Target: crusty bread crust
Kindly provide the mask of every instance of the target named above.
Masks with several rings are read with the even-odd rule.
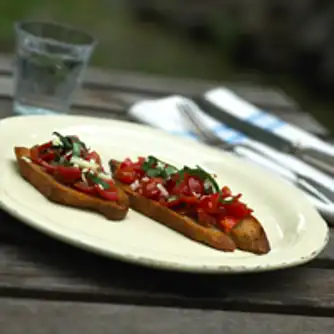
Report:
[[[115,180],[116,184],[123,189],[128,196],[130,201],[130,207],[146,216],[151,218],[186,236],[191,239],[207,245],[219,250],[228,251],[235,251],[236,246],[233,240],[223,232],[215,229],[202,226],[191,219],[161,205],[157,202],[146,198],[133,191],[130,186]],[[110,166],[113,172],[119,164],[116,160],[110,160]]]
[[[26,161],[23,157],[30,158],[30,149],[25,147],[15,147],[14,150],[21,176],[25,179],[50,201],[65,205],[98,212],[105,216],[107,219],[114,220],[122,220],[128,212],[129,202],[127,195],[121,189],[117,189],[119,198],[118,202],[109,201],[83,193],[58,182],[50,175],[44,172],[40,166],[32,162]]]
[[[236,248],[257,254],[267,254],[270,250],[270,246],[263,227],[255,217],[251,216],[239,223],[228,235],[223,232],[213,228],[203,226],[186,216],[184,216],[168,208],[161,205],[157,202],[146,198],[133,191],[130,186],[115,180],[116,184],[123,189],[125,193],[129,196],[130,203],[130,207],[146,216],[151,218],[186,236],[191,239],[202,243],[222,251],[234,251]],[[119,167],[120,163],[115,160],[110,160],[109,163],[112,173]]]

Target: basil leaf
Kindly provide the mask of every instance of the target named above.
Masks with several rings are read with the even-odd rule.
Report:
[[[93,174],[88,172],[86,175],[86,177],[87,177],[95,184],[100,185],[102,186],[104,190],[106,190],[110,188],[110,185],[106,182],[97,176]]]
[[[218,184],[214,178],[213,179],[212,175],[207,172],[199,166],[198,165],[196,166],[199,171],[205,175],[205,177],[204,182],[206,178],[207,179],[208,179],[212,185],[215,191],[216,189],[216,192],[220,192],[220,189]]]
[[[180,178],[179,182],[183,180],[185,172],[186,173],[190,175],[195,176],[196,176],[202,180],[204,182],[209,181],[209,182],[212,186],[213,190],[216,192],[220,192],[219,186],[215,180],[212,176],[212,175],[207,172],[199,166],[196,166],[196,168],[191,168],[187,166],[183,166],[185,167],[180,171],[179,172]]]
[[[72,149],[72,144],[70,140],[66,137],[57,132],[53,132],[52,134],[58,137],[62,142],[65,149]]]
[[[152,168],[152,166],[156,164],[158,160],[154,157],[152,156],[148,156],[146,160],[143,164],[142,167],[143,171],[147,172],[148,170]]]
[[[72,151],[72,156],[74,156],[79,157],[81,152],[82,147],[80,143],[78,142],[73,142]]]
[[[234,202],[235,200],[235,198],[234,197],[227,199],[220,198],[222,197],[220,195],[219,201],[223,204],[230,204]]]
[[[168,179],[171,176],[177,173],[178,172],[176,168],[172,166],[168,166],[162,170],[162,175],[164,179]]]
[[[153,169],[148,169],[146,172],[147,176],[151,177],[155,177],[160,176],[162,171],[160,170],[162,169],[155,168]]]
[[[85,150],[87,150],[87,148],[86,144],[76,137],[74,136],[69,136],[66,138],[69,138],[73,144],[76,143],[77,143]]]

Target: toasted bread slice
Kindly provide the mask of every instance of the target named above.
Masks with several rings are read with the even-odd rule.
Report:
[[[257,254],[267,254],[270,250],[270,245],[267,236],[263,227],[259,221],[253,216],[249,216],[238,224],[233,228],[230,234],[229,234],[236,244],[237,248],[245,251]]]
[[[133,191],[130,186],[115,180],[115,183],[124,190],[129,197],[130,203],[130,207],[146,216],[151,218],[192,239],[210,246],[216,249],[226,251],[234,251],[236,248],[257,254],[267,254],[270,250],[270,246],[264,230],[262,226],[255,217],[251,216],[236,225],[230,234],[226,234],[219,230],[209,227],[205,227],[188,217],[180,214],[168,208],[161,205],[157,202],[146,198]],[[119,167],[120,163],[115,160],[110,160],[109,164],[112,172],[113,172]]]
[[[122,220],[127,214],[129,206],[129,201],[127,196],[122,189],[118,188],[117,193],[118,191],[119,200],[114,202],[98,198],[81,192],[58,182],[50,175],[43,171],[43,169],[38,165],[24,158],[25,157],[30,158],[30,149],[25,147],[15,147],[14,149],[19,169],[20,175],[31,184],[42,194],[51,201],[54,202],[65,205],[79,208],[98,212],[105,216],[107,219],[114,220]]]
[[[123,189],[125,193],[129,196],[130,203],[130,207],[146,216],[151,218],[186,236],[191,239],[207,245],[219,250],[228,251],[234,251],[236,248],[235,242],[231,238],[221,231],[200,225],[190,218],[182,215],[161,205],[157,202],[146,198],[133,191],[130,186],[115,180],[116,185]],[[111,159],[110,164],[111,170],[114,171],[119,166],[119,162]]]

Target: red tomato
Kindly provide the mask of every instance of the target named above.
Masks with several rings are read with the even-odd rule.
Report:
[[[94,151],[93,151],[89,153],[88,153],[85,158],[85,160],[89,161],[92,160],[96,162],[97,164],[101,165],[101,159],[98,153]]]
[[[232,193],[229,187],[225,186],[224,186],[221,191],[222,195],[222,198],[224,198],[232,196]]]
[[[173,195],[177,195],[181,196],[183,195],[187,196],[192,195],[192,192],[190,190],[188,185],[186,181],[180,181],[182,182],[177,182],[171,187],[170,192]]]
[[[44,161],[49,162],[54,160],[56,156],[56,153],[53,151],[49,152],[47,152],[39,155],[39,158],[43,160]]]
[[[238,218],[243,218],[249,215],[254,210],[249,209],[246,204],[243,203],[238,201],[239,200],[235,200],[234,202],[225,205],[225,209],[227,213],[228,216],[230,216]]]
[[[216,218],[213,216],[209,214],[202,209],[199,208],[197,211],[197,219],[200,224],[204,226],[210,227],[211,226],[215,226],[216,224]]]
[[[193,196],[185,196],[181,197],[181,201],[184,203],[189,204],[187,205],[197,206],[200,202],[200,201],[197,197],[192,195]]]
[[[160,184],[163,185],[163,180],[160,178],[152,178],[147,182],[142,184],[142,188],[141,186],[142,191],[142,195],[147,198],[154,199],[158,199],[162,196],[161,191],[157,186]]]
[[[204,185],[202,181],[203,180],[201,180],[195,176],[189,176],[187,180],[188,182],[188,186],[190,191],[196,193],[200,194],[204,194]]]
[[[78,168],[73,167],[57,166],[53,173],[55,177],[55,178],[61,182],[68,184],[69,183],[73,183],[81,179],[81,170]]]
[[[107,190],[101,189],[99,185],[94,185],[95,188],[99,196],[104,199],[112,201],[116,201],[119,199],[118,194],[116,189],[109,189]]]
[[[166,202],[166,206],[169,207],[174,207],[182,203],[187,204],[188,207],[194,206],[196,207],[199,203],[200,200],[195,196],[181,196],[183,197],[179,197],[172,201]]]
[[[131,159],[128,158],[126,159],[121,163],[120,168],[121,169],[128,167],[133,166],[133,161],[132,163]]]
[[[120,180],[118,181],[128,184],[132,184],[137,178],[138,180],[137,173],[131,168],[133,167],[127,167],[122,169],[118,168],[114,174],[115,179]]]
[[[38,152],[41,153],[52,146],[52,142],[50,141],[48,142],[47,142],[41,145],[38,145],[37,148]]]
[[[83,182],[78,182],[73,185],[74,188],[84,193],[95,196],[97,191],[96,188],[93,186],[88,186]]]
[[[201,200],[199,206],[202,209],[206,212],[212,214],[214,214],[218,212],[218,204],[219,198],[218,194],[214,194],[212,195],[207,195],[201,198]]]

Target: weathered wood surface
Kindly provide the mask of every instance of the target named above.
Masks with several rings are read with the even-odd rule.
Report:
[[[114,70],[108,71],[96,68],[88,68],[84,77],[84,86],[90,88],[101,90],[112,90],[117,92],[121,92],[147,94],[151,96],[157,96],[173,94],[178,94],[193,95],[202,93],[206,90],[217,86],[217,82],[202,80],[192,80],[179,78],[179,79],[148,74]],[[231,87],[239,94],[251,102],[258,105],[268,107],[274,107],[277,109],[298,109],[297,103],[280,90],[270,88],[249,83],[233,83],[229,82],[223,84]],[[12,63],[13,65],[12,55],[0,55],[0,74],[3,76],[12,74]]]
[[[2,296],[8,296],[36,298],[51,300],[108,302],[124,304],[197,308],[202,309],[224,309],[270,313],[330,316],[334,317],[334,280],[333,269],[325,269],[310,267],[303,267],[261,274],[223,276],[195,275],[158,271],[100,257],[76,249],[55,241],[46,239],[35,244],[27,241],[21,244],[0,243],[0,292]]]
[[[99,81],[100,87],[84,86],[76,95],[71,113],[77,114],[90,115],[101,117],[111,117],[115,114],[123,114],[126,108],[139,100],[157,98],[168,94],[168,90],[159,96],[152,93],[150,84],[145,89],[141,90],[146,85],[145,80],[141,77],[137,81],[143,81],[143,84],[137,84],[140,89],[134,90],[135,89],[122,90],[122,86],[119,79],[116,82],[117,89],[111,89],[110,86],[106,86]],[[279,91],[275,91],[269,90],[265,92],[259,88],[248,87],[248,88],[238,86],[235,90],[238,94],[238,88],[241,96],[253,103],[279,116],[284,120],[300,126],[306,130],[321,136],[325,137],[329,135],[328,130],[317,122],[310,114],[298,111],[294,103],[285,101]],[[0,59],[0,98],[8,99],[13,97],[13,76],[1,74],[1,56]],[[178,89],[180,94],[181,88],[174,82],[166,82],[166,87]],[[10,116],[11,109],[0,110],[2,117]],[[187,84],[192,92],[195,88],[190,86],[197,83],[192,81]],[[127,84],[134,85],[134,81],[130,77]],[[95,74],[91,74],[88,79],[96,78]],[[108,76],[108,72],[104,72],[100,75]],[[179,86],[184,87],[181,79],[181,84],[178,80]],[[206,88],[202,87],[200,92],[204,92]],[[157,87],[157,83],[153,83],[152,87]],[[113,78],[109,78],[109,82],[113,82]],[[188,92],[184,92],[184,94],[194,95]],[[232,89],[234,85],[230,85]]]
[[[0,210],[0,332],[5,334],[28,333],[110,333],[201,333],[205,332],[250,333],[332,333],[334,329],[334,229],[331,229],[331,238],[328,246],[317,259],[306,265],[297,268],[261,274],[224,276],[195,275],[158,271],[100,257],[58,242],[30,228]],[[127,106],[141,99],[163,96],[174,92],[192,95],[209,87],[211,83],[172,79],[162,79],[158,77],[119,72],[110,73],[99,70],[89,70],[85,87],[77,94],[71,113],[85,115],[128,120],[125,110]],[[299,111],[293,102],[278,91],[245,85],[236,87],[251,102],[261,106],[287,120],[312,132],[326,137],[329,133],[308,115]],[[11,116],[13,94],[10,61],[5,61],[0,56],[0,118]]]
[[[108,333],[119,334],[179,334],[183,333],[200,334],[204,333],[217,334],[225,333],[232,334],[238,334],[247,332],[247,334],[288,334],[293,333],[314,334],[332,334],[334,323],[334,318],[327,318],[291,316],[223,311],[191,310],[187,309],[179,310],[168,308],[157,308],[100,304],[92,303],[66,303],[18,299],[14,300],[3,298],[0,302],[0,322],[2,334],[24,334],[29,333],[38,334],[47,333],[58,334],[71,333],[90,334],[95,333],[104,334]]]

